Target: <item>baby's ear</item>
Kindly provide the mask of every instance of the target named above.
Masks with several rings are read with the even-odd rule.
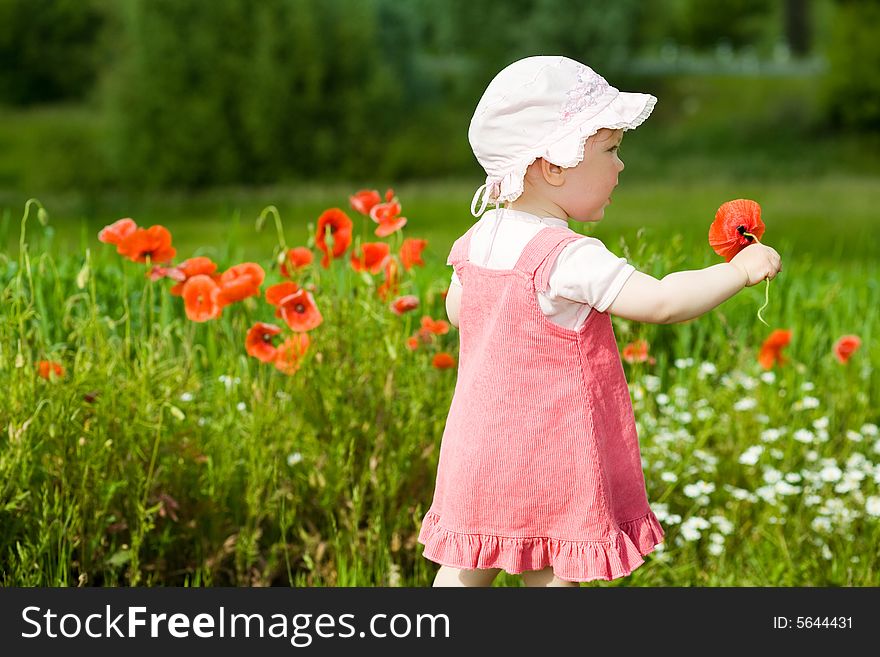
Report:
[[[540,157],[536,162],[536,164],[540,162],[540,174],[543,179],[553,186],[558,186],[562,181],[562,176],[563,168]]]

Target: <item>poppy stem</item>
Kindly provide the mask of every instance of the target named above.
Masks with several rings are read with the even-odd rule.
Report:
[[[272,213],[274,217],[278,239],[278,243],[286,256],[288,250],[283,233],[283,228],[279,212],[276,206],[272,205],[269,205],[262,210],[257,220],[256,224],[257,230],[260,230],[267,214]]]
[[[769,278],[765,279],[766,283],[765,294],[765,302],[763,306],[758,310],[757,315],[759,320],[763,323],[769,328],[769,324],[764,320],[761,313],[767,306],[769,302],[769,288],[770,282]],[[751,233],[743,230],[741,234],[745,236],[751,237],[756,243],[760,243],[758,239],[755,235]]]
[[[757,315],[759,320],[763,323],[769,328],[769,324],[764,320],[761,314],[762,312],[767,306],[769,302],[769,288],[770,282],[769,278],[765,279],[766,283],[765,292],[765,302],[763,306],[759,309]]]

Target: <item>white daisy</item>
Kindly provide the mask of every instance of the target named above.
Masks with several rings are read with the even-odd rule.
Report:
[[[865,436],[869,436],[873,437],[878,435],[878,428],[876,424],[871,423],[867,423],[862,425],[860,432]]]
[[[644,380],[645,388],[650,392],[654,392],[660,389],[661,378],[653,375],[647,374],[644,376]]]
[[[757,401],[752,398],[747,397],[737,401],[733,406],[734,409],[738,411],[745,411],[753,409],[757,406]]]
[[[814,438],[814,434],[810,430],[801,428],[794,432],[793,437],[794,439],[804,443],[811,443]]]
[[[705,361],[700,364],[699,373],[700,379],[705,378],[706,375],[713,375],[717,373],[717,368],[712,362]]]
[[[828,482],[835,482],[839,480],[842,476],[842,472],[839,467],[833,465],[829,465],[824,467],[820,472],[820,476],[823,481]]]
[[[759,445],[753,445],[740,455],[739,459],[739,463],[747,465],[755,465],[758,461],[763,451],[763,446]]]
[[[702,495],[711,493],[715,490],[715,486],[713,483],[700,480],[695,483],[686,485],[685,484],[683,491],[686,496],[690,498],[695,498]]]

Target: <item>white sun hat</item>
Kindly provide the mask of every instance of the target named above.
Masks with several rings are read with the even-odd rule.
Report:
[[[565,56],[533,56],[516,61],[500,71],[490,83],[480,100],[470,123],[468,139],[477,159],[487,174],[486,183],[476,190],[470,209],[474,216],[480,216],[491,201],[496,207],[503,202],[515,200],[522,193],[524,176],[529,165],[540,157],[563,168],[576,166],[583,159],[585,141],[602,128],[627,130],[637,127],[651,114],[657,100],[653,95],[619,91],[589,67]],[[476,208],[481,192],[485,192],[480,209]]]

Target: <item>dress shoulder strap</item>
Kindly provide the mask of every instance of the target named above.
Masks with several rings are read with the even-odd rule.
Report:
[[[514,268],[525,273],[534,280],[534,286],[536,291],[544,292],[548,287],[550,274],[553,265],[560,252],[571,242],[581,239],[583,236],[566,227],[556,227],[542,228],[530,241],[523,250]]]

